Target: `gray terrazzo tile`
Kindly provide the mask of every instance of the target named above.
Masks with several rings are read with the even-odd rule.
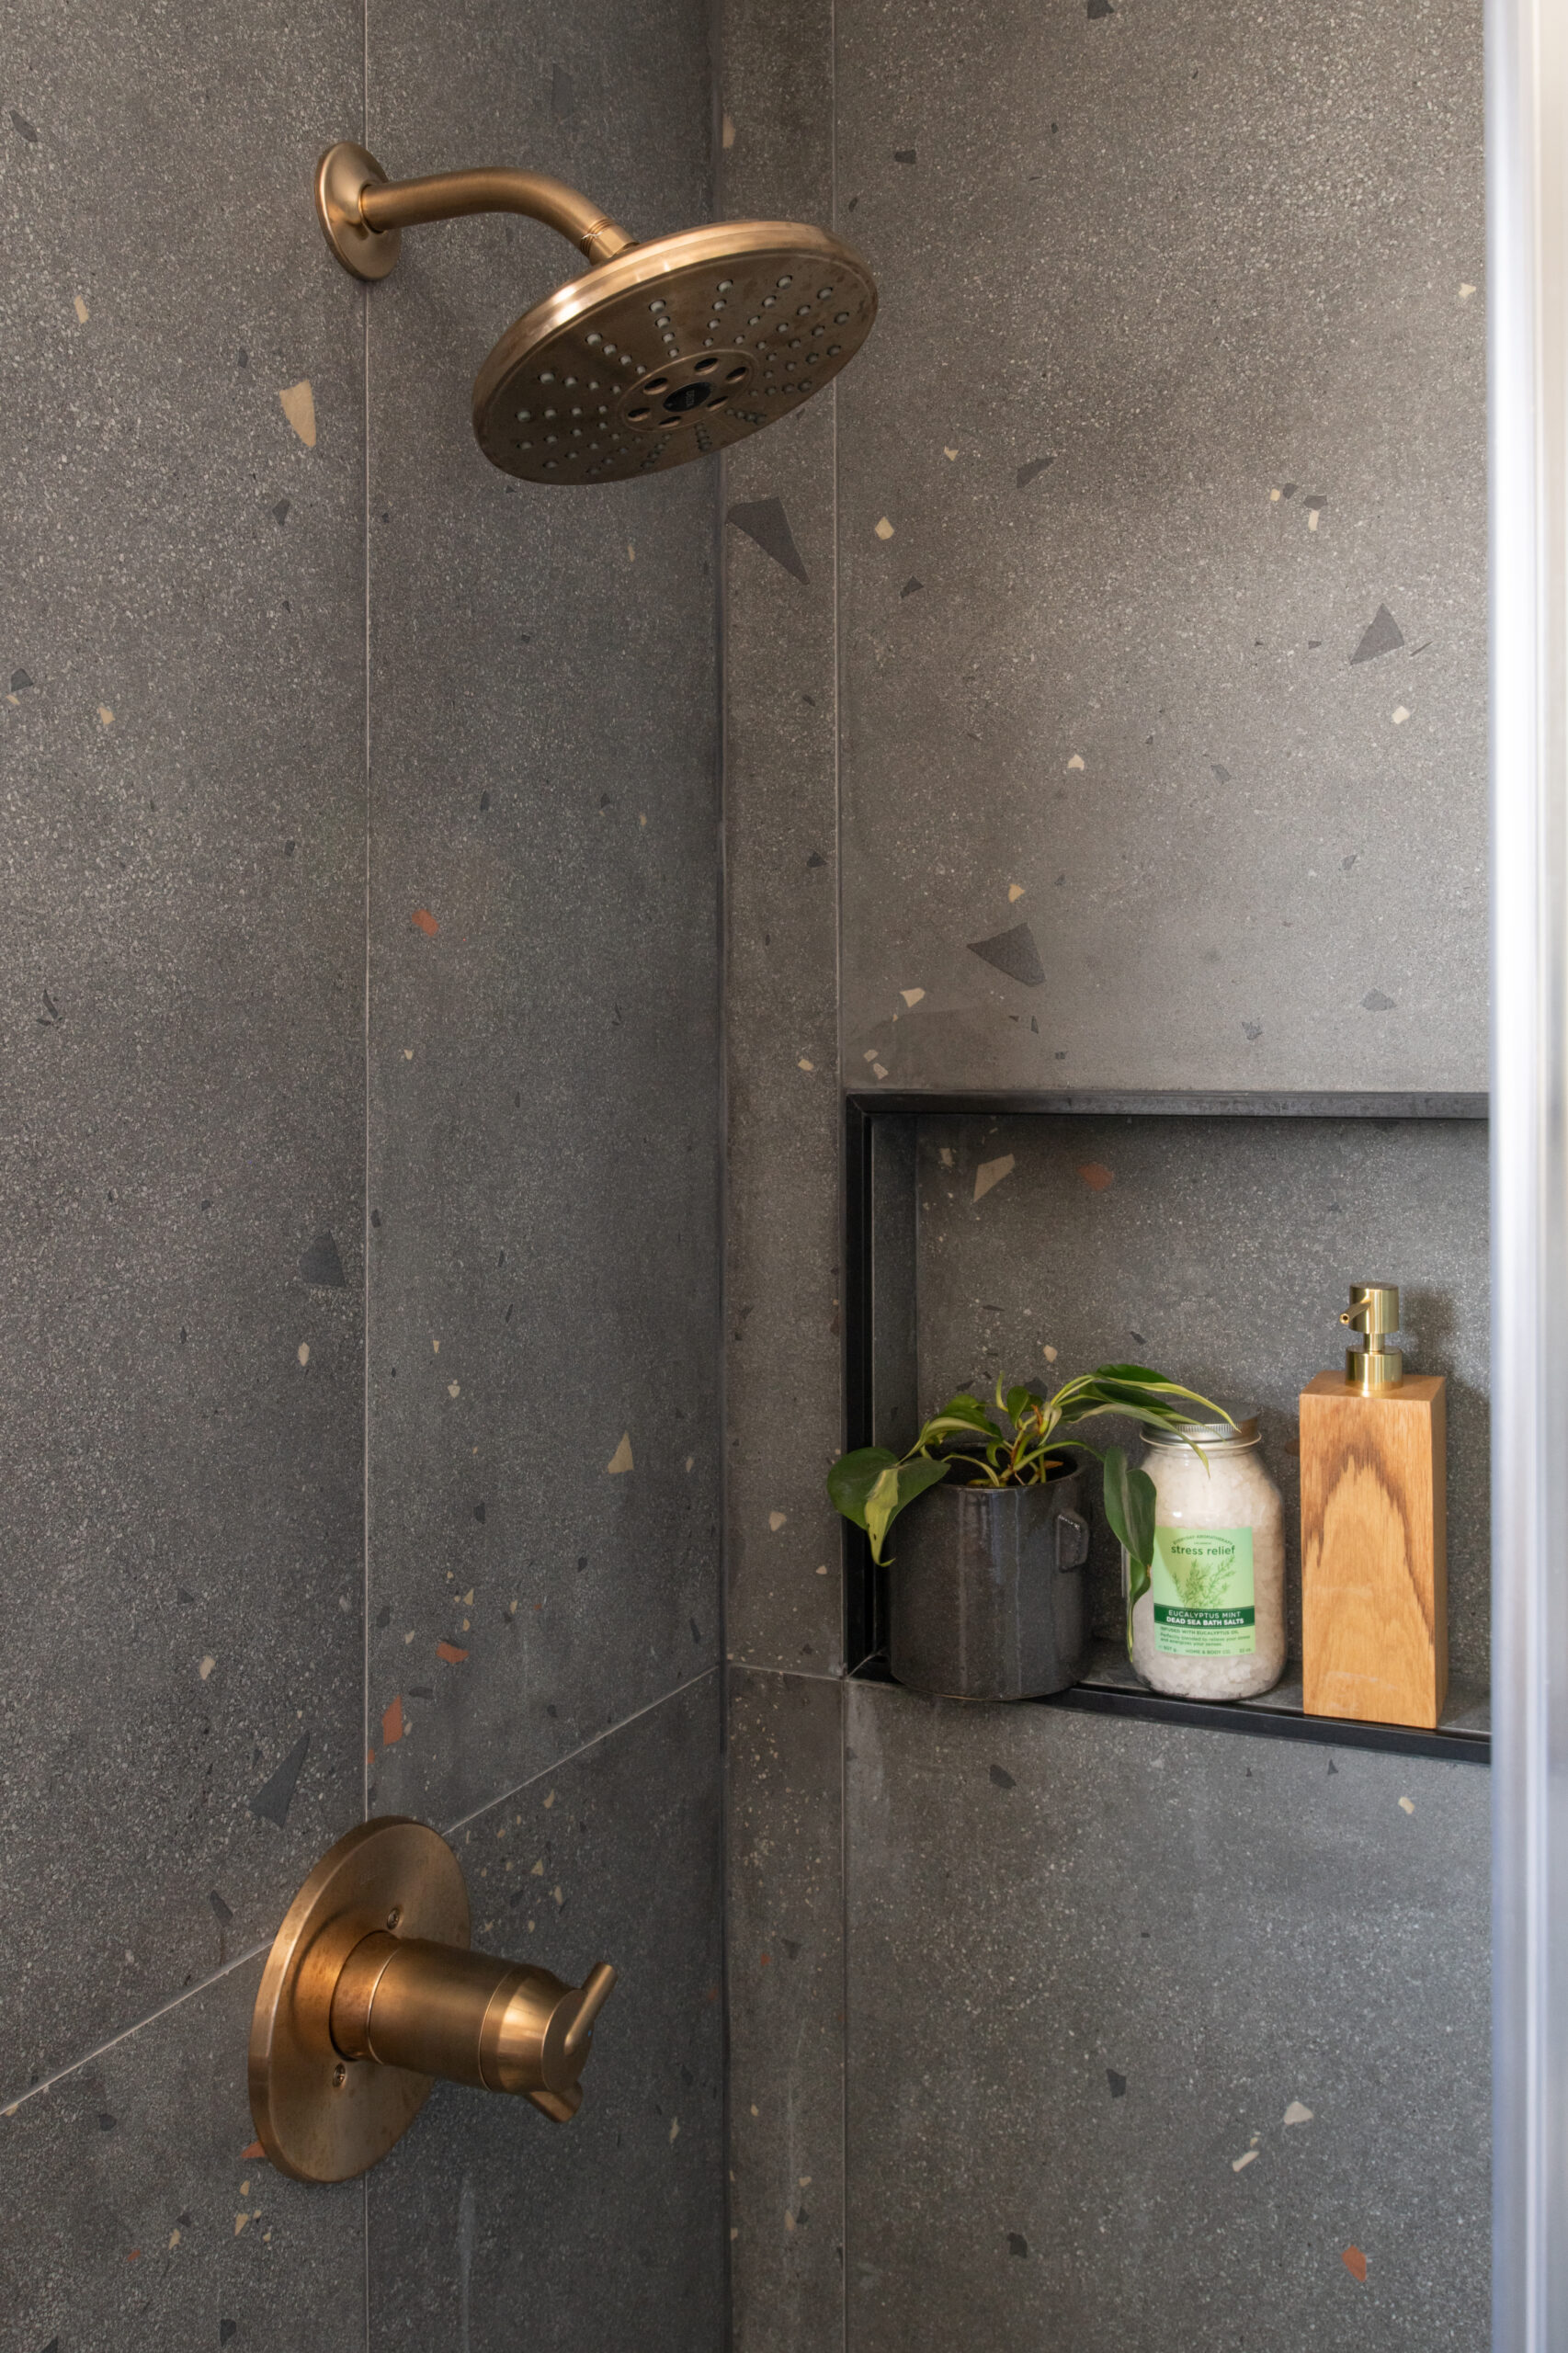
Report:
[[[724,469],[727,1194],[726,1344],[728,1653],[734,1658],[821,1672],[841,1661],[840,1537],[821,1482],[842,1440],[841,1335],[838,1259],[836,639],[833,392],[782,426],[727,453]],[[725,126],[720,187],[724,213],[832,223],[832,30],[826,0],[782,15],[745,0],[725,0],[721,17]]]
[[[0,1477],[14,1588],[0,1684],[0,1829],[16,1900],[6,1906],[0,2096],[78,2056],[265,1934],[320,1845],[354,1817],[359,1786],[363,769],[362,365],[358,292],[323,259],[307,187],[324,128],[358,109],[360,18],[329,6],[302,41],[290,9],[151,12],[108,2],[89,11],[43,4],[12,18],[0,163],[7,265],[0,289],[0,366],[11,495],[0,601],[0,739],[5,773],[0,969],[9,1038],[0,1081],[0,1206],[10,1244],[0,1297]],[[307,1732],[310,1744],[285,1822],[258,1819],[250,1802]],[[345,1287],[313,1284],[301,1263],[330,1233]]]
[[[475,1945],[537,1961],[574,1983],[600,1958],[613,1961],[621,1976],[598,2025],[580,2114],[566,2127],[554,2126],[526,2104],[440,2084],[403,2140],[369,2180],[372,2353],[440,2345],[498,2353],[525,2341],[571,2353],[718,2353],[723,2342],[723,2179],[719,1676],[710,1673],[454,1833],[473,1902]]]
[[[831,489],[832,413],[825,399],[727,459],[728,512],[777,498],[808,575],[804,583],[733,523],[726,535],[728,688],[726,717],[728,1198],[726,1290],[728,1651],[736,1659],[822,1671],[841,1661],[840,1534],[822,1482],[842,1442],[842,1357],[838,1235],[839,1117],[834,972],[836,922]]]
[[[957,2343],[1187,2353],[1191,2346],[1260,2344],[1473,2353],[1488,2328],[1488,1773],[1481,1768],[1080,1716],[1049,1707],[991,1708],[924,1701],[888,1687],[850,1686],[850,2342],[855,2353],[923,2353]]]
[[[880,276],[879,330],[840,387],[840,591],[845,654],[844,1048],[847,1074],[873,1051],[894,1086],[1481,1086],[1485,1077],[1485,634],[1481,41],[1469,0],[1411,12],[1321,0],[1264,23],[1147,5],[940,10],[898,39],[884,9],[846,0],[836,19],[839,215]],[[1024,923],[1030,947],[1010,970],[971,949]]]
[[[372,297],[371,553],[371,1726],[376,1807],[449,1820],[717,1660],[718,745],[713,550],[717,475],[707,466],[577,497],[509,481],[482,460],[469,426],[470,380],[507,320],[581,267],[569,245],[535,223],[486,218],[410,233],[398,270]],[[709,210],[706,18],[699,7],[655,12],[630,2],[559,30],[536,12],[498,29],[487,7],[442,14],[443,75],[429,74],[430,10],[408,4],[378,19],[370,142],[392,171],[510,159],[571,178],[642,235],[702,221]],[[377,1727],[401,1697],[404,1738],[385,1748]]]
[[[836,685],[834,409],[832,394],[725,460],[725,696],[727,1192],[726,1268],[727,1647],[732,1658],[815,1670],[806,1676],[728,1671],[731,2328],[737,2353],[812,2353],[843,2334],[842,1691],[820,1673],[842,1662],[841,1537],[821,1482],[842,1440],[842,1346],[838,1237]],[[832,222],[832,42],[826,6],[783,15],[728,0],[722,13],[724,137],[721,194],[725,212]]]
[[[843,1682],[731,1668],[729,1674],[728,1789],[732,2291],[736,2353],[808,2353],[840,2340],[843,2326],[844,2111],[842,1789]]]
[[[254,2137],[246,2088],[246,2036],[262,1965],[258,1959],[233,1971],[0,2119],[0,2206],[6,2213],[0,2342],[11,2353],[174,2353],[231,2344],[240,2353],[339,2353],[363,2337],[363,2194],[359,2184],[304,2186],[283,2177],[249,2152]]]
[[[833,13],[830,0],[793,0],[786,11],[768,5],[768,0],[719,0],[722,115],[719,176],[723,217],[796,218],[832,227],[834,141]]]
[[[991,1389],[999,1374],[1051,1384],[1108,1359],[1148,1362],[1221,1401],[1260,1408],[1267,1461],[1284,1495],[1290,1654],[1300,1657],[1299,1392],[1317,1372],[1342,1367],[1345,1338],[1336,1319],[1354,1279],[1399,1283],[1411,1370],[1443,1373],[1448,1380],[1449,1657],[1457,1681],[1484,1685],[1490,1660],[1488,1136],[1483,1121],[1025,1117],[1003,1121],[929,1116],[920,1120],[919,1388],[925,1412],[971,1379]],[[1094,1559],[1096,1631],[1109,1637],[1120,1631],[1119,1560],[1096,1498]]]

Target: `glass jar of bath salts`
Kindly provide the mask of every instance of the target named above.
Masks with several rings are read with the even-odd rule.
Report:
[[[1237,1415],[1234,1424],[1210,1420],[1190,1422],[1169,1433],[1147,1433],[1142,1466],[1155,1487],[1155,1539],[1150,1590],[1141,1595],[1132,1613],[1132,1665],[1156,1691],[1197,1699],[1228,1701],[1257,1696],[1272,1688],[1283,1672],[1286,1652],[1283,1507],[1280,1494],[1262,1460],[1256,1417]]]

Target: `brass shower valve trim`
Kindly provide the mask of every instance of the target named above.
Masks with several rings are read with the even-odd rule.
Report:
[[[601,1961],[575,1989],[543,1970],[471,1950],[467,1891],[457,1858],[434,1830],[411,1820],[391,1817],[358,1825],[324,1856],[294,1901],[268,1956],[253,2017],[248,2061],[253,2118],[267,2155],[279,2170],[306,2181],[337,2181],[361,2175],[388,2153],[418,2112],[437,2076],[482,2089],[521,2096],[556,2122],[569,2121],[582,2103],[579,2078],[591,2051],[595,2021],[616,1981],[616,1970]]]
[[[721,222],[641,243],[578,192],[544,175],[497,166],[391,183],[374,155],[353,142],[337,142],[320,159],[315,180],[316,212],[331,249],[348,273],[369,283],[385,277],[398,260],[403,228],[460,216],[495,211],[521,214],[557,229],[588,259],[589,268],[519,317],[492,349],[474,382],[472,420],[482,451],[497,468],[524,480],[559,485],[631,479],[720,449],[788,414],[836,376],[859,349],[876,319],[877,288],[864,261],[838,238],[802,222],[757,221]]]

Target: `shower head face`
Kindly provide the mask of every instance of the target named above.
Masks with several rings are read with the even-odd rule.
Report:
[[[559,290],[516,322],[492,350],[474,382],[473,423],[480,447],[492,463],[513,476],[547,484],[599,484],[669,469],[733,443],[799,408],[854,357],[874,324],[878,296],[869,270],[849,247],[825,233],[798,222],[742,222],[714,224],[629,248]]]

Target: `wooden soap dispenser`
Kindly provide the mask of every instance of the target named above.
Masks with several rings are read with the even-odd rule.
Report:
[[[1402,1355],[1384,1343],[1399,1327],[1399,1291],[1394,1286],[1358,1282],[1340,1321],[1362,1336],[1362,1345],[1346,1352],[1345,1373],[1323,1372],[1300,1395],[1304,1708],[1311,1714],[1435,1729],[1446,1698],[1448,1673],[1446,1605],[1446,1383],[1440,1376],[1404,1375]]]

